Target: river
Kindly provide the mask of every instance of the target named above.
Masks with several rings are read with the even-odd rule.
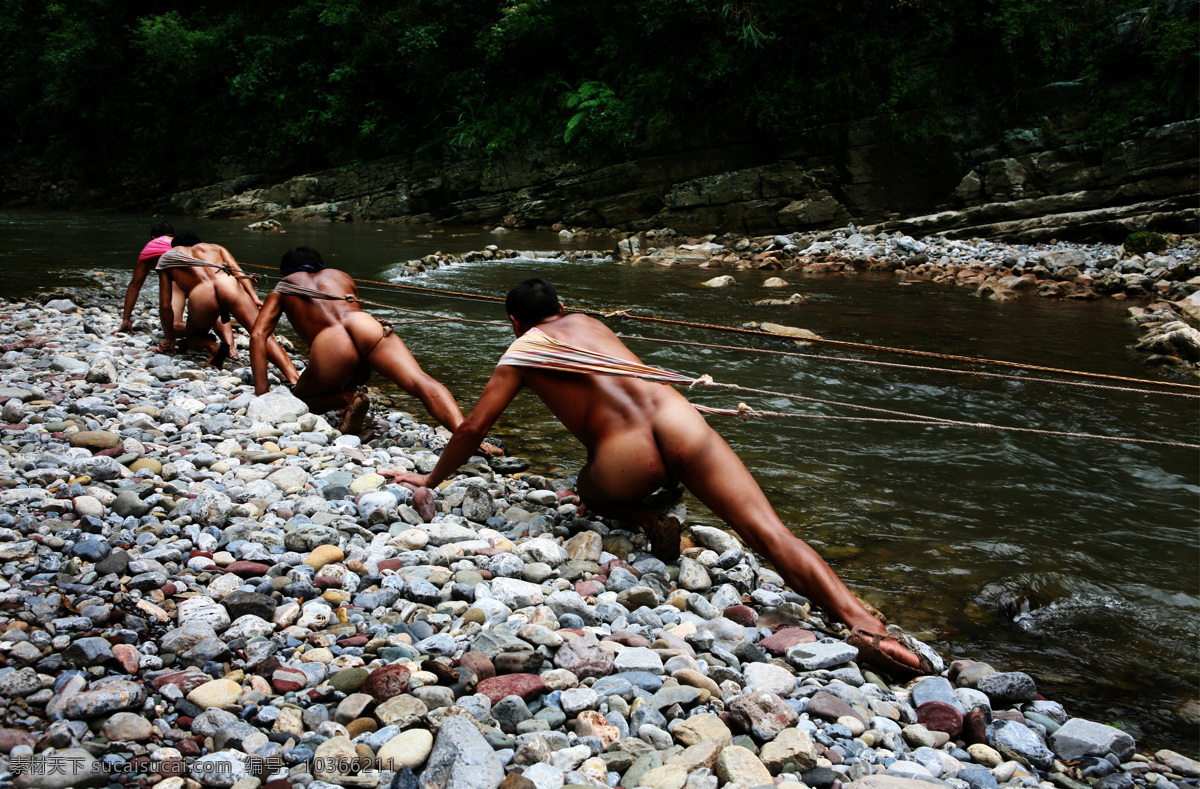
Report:
[[[1044,696],[1064,702],[1072,713],[1126,728],[1144,748],[1170,747],[1195,756],[1200,708],[1197,650],[1200,616],[1200,545],[1197,516],[1200,463],[1192,450],[959,428],[800,419],[739,420],[709,417],[754,473],[786,522],[824,554],[853,590],[911,631],[934,640],[944,657],[984,659],[1000,670],[1023,670],[1035,677]],[[715,290],[698,286],[714,272],[691,268],[638,268],[597,261],[571,263],[527,258],[443,268],[408,281],[457,291],[498,294],[528,276],[544,276],[557,286],[568,307],[641,308],[659,316],[734,326],[765,320],[807,328],[827,338],[1146,378],[1172,374],[1143,367],[1129,348],[1136,336],[1124,320],[1128,301],[1065,302],[1031,298],[1001,305],[969,297],[969,290],[924,283],[905,285],[888,276],[807,277],[784,273],[794,286],[781,292],[759,287],[769,273],[738,272],[738,287]],[[646,363],[727,382],[824,399],[975,422],[1195,442],[1200,428],[1195,400],[844,362],[848,358],[913,365],[936,362],[613,319],[613,329],[626,334],[795,351],[822,356],[816,360],[628,341]],[[401,274],[404,261],[437,251],[462,252],[493,244],[515,249],[612,248],[610,238],[564,243],[551,233],[488,233],[364,224],[291,225],[286,235],[248,233],[240,221],[179,220],[206,239],[226,245],[244,263],[276,266],[283,251],[299,243],[317,247],[329,263],[363,279],[388,280]],[[120,297],[152,219],[144,216],[0,212],[0,272],[8,298],[53,288],[77,291],[96,287],[95,270],[112,274],[111,297]],[[457,323],[401,325],[400,333],[426,369],[448,385],[467,410],[512,336],[505,328]],[[542,473],[570,476],[582,465],[583,451],[532,396],[521,394],[493,431]],[[364,298],[477,319],[503,319],[498,305],[381,289],[362,292]],[[758,408],[812,414],[864,415],[842,406],[709,390],[688,392],[701,404],[734,408],[740,399]],[[748,300],[805,293],[801,306],[755,307]],[[714,522],[693,498],[690,511],[697,522]],[[157,289],[151,281],[140,305],[153,305]]]

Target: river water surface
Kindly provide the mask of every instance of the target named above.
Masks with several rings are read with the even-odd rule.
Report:
[[[708,418],[741,455],[787,523],[822,552],[853,590],[906,628],[935,642],[945,657],[983,659],[1000,669],[1033,674],[1044,696],[1064,702],[1072,713],[1124,727],[1146,748],[1170,747],[1195,757],[1200,709],[1197,649],[1200,632],[1200,537],[1197,520],[1200,464],[1193,450],[960,428],[801,419]],[[969,290],[923,283],[903,285],[891,277],[787,277],[793,286],[780,292],[760,287],[769,273],[738,272],[738,288],[699,288],[713,271],[524,258],[443,268],[405,281],[464,292],[497,295],[524,278],[541,275],[555,284],[568,307],[637,308],[658,316],[733,326],[765,320],[806,328],[823,337],[1150,379],[1173,374],[1143,367],[1128,349],[1136,335],[1123,321],[1129,301],[1065,302],[1028,298],[1002,305],[969,297]],[[811,353],[825,358],[795,358],[627,340],[646,363],[722,381],[816,398],[974,422],[1194,442],[1200,430],[1196,400],[912,369],[912,365],[951,366],[932,361],[613,319],[613,330],[632,335]],[[462,252],[492,244],[518,249],[611,248],[608,238],[564,245],[553,233],[488,234],[360,224],[290,225],[286,235],[246,233],[243,222],[179,220],[207,240],[224,244],[244,263],[276,266],[286,248],[303,243],[319,248],[328,263],[361,278],[387,281],[402,274],[404,261],[437,251]],[[53,288],[95,289],[97,269],[116,276],[111,292],[120,297],[152,220],[142,216],[0,212],[0,275],[8,298]],[[454,323],[401,325],[399,332],[423,366],[445,383],[468,411],[512,335],[506,328]],[[493,430],[540,473],[569,476],[582,466],[583,452],[533,396],[522,394]],[[362,290],[365,299],[477,319],[504,319],[501,306],[393,290]],[[868,415],[842,406],[711,390],[687,394],[699,404],[734,408],[740,400],[761,409],[809,414]],[[755,307],[750,299],[805,293],[801,306]],[[713,524],[713,516],[690,498],[692,520]],[[139,306],[156,305],[157,287],[150,281]],[[849,358],[908,365],[910,369],[844,362]],[[415,415],[428,419],[415,400],[403,398]]]

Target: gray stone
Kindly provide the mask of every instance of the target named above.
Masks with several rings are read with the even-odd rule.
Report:
[[[286,390],[281,388],[266,393],[254,399],[248,406],[246,416],[253,422],[262,422],[273,425],[277,425],[283,422],[294,421],[300,416],[309,413],[309,408],[305,403]]]
[[[1034,680],[1028,675],[1021,672],[1004,672],[984,675],[978,679],[976,686],[978,690],[988,695],[992,702],[994,707],[1002,707],[1017,703],[1033,701],[1037,696],[1037,689]]]
[[[960,702],[953,686],[948,679],[941,677],[925,677],[918,681],[912,688],[911,703],[915,709],[928,702],[937,701],[952,705],[964,715],[967,711]]]
[[[1107,725],[1080,718],[1071,718],[1049,737],[1050,745],[1057,756],[1065,761],[1073,761],[1085,756],[1103,757],[1111,753],[1123,762],[1131,757],[1135,748],[1135,741],[1128,733]]]
[[[505,776],[503,764],[474,724],[458,716],[447,718],[442,724],[420,781],[421,786],[427,789],[497,789]]]
[[[842,641],[832,640],[825,640],[817,642],[798,644],[789,648],[786,654],[788,662],[800,669],[808,671],[839,666],[857,658],[858,650]]]
[[[1047,770],[1052,766],[1054,756],[1046,746],[1034,732],[1022,723],[1005,720],[996,720],[986,728],[987,743],[1008,758],[1024,762],[1038,769]]]

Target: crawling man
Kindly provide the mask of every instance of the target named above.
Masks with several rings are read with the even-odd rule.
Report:
[[[219,251],[210,249],[195,234],[185,233],[174,237],[172,248],[160,256],[156,266],[160,279],[160,318],[164,339],[159,347],[162,352],[172,352],[177,338],[170,301],[172,285],[177,285],[186,297],[187,317],[181,338],[190,349],[208,351],[210,363],[219,368],[229,356],[231,346],[224,340],[214,339],[209,331],[218,321],[227,325],[231,317],[236,318],[243,326],[252,327],[256,322],[261,304],[250,283],[252,278],[244,274],[236,264],[221,259]],[[273,337],[266,344],[268,357],[280,369],[289,385],[297,380],[298,374],[292,362]]]
[[[279,271],[283,278],[268,296],[251,333],[250,356],[257,395],[267,392],[266,365],[267,344],[283,312],[297,333],[310,345],[309,362],[292,391],[314,411],[344,410],[340,432],[357,434],[363,427],[370,400],[356,388],[366,382],[374,369],[420,400],[435,420],[453,432],[463,420],[461,411],[447,388],[424,371],[401,339],[377,319],[360,308],[355,281],[344,272],[326,267],[319,253],[310,247],[296,247],[284,254]]]
[[[640,526],[651,538],[656,556],[667,561],[679,557],[681,523],[645,501],[657,490],[682,484],[737,532],[749,546],[770,560],[789,585],[853,629],[851,643],[860,648],[860,657],[898,674],[917,672],[922,662],[865,609],[829,566],[809,545],[789,532],[739,457],[680,393],[668,385],[616,374],[621,364],[641,362],[602,322],[581,314],[567,314],[550,283],[532,278],[511,289],[505,304],[517,339],[500,360],[475,407],[456,430],[432,472],[426,475],[388,471],[399,482],[428,487],[440,484],[473,454],[488,429],[523,387],[531,389],[587,450],[587,462],[577,477],[577,490],[584,504],[598,513]],[[554,361],[528,366],[531,358],[557,356],[590,360],[591,373],[550,369]]]

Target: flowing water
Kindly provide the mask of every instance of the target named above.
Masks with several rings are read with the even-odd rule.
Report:
[[[1197,523],[1199,469],[1195,450],[970,429],[870,422],[710,417],[710,422],[741,455],[785,520],[822,553],[855,591],[906,628],[934,640],[946,657],[985,659],[1001,670],[1027,670],[1046,697],[1064,702],[1074,714],[1123,726],[1145,747],[1170,747],[1195,756],[1200,708],[1196,657],[1200,617],[1200,556]],[[664,317],[736,326],[755,320],[801,326],[829,338],[1145,378],[1179,374],[1144,368],[1129,348],[1136,336],[1124,320],[1127,302],[1053,302],[1032,297],[1001,305],[970,298],[968,290],[924,283],[905,285],[890,277],[788,277],[793,286],[781,292],[759,288],[768,273],[739,272],[737,288],[699,288],[714,272],[691,268],[636,268],[614,264],[524,258],[443,268],[407,281],[464,292],[499,295],[526,276],[544,276],[555,284],[568,307],[639,308]],[[1200,420],[1195,400],[884,366],[873,362],[950,367],[932,360],[813,346],[615,319],[609,324],[623,334],[795,351],[824,358],[797,358],[627,340],[648,364],[733,383],[829,400],[990,424],[1196,442]],[[95,287],[97,269],[115,276],[111,290],[120,296],[151,221],[148,217],[0,212],[0,272],[5,296]],[[299,243],[317,247],[329,264],[369,280],[399,277],[404,261],[438,251],[461,252],[496,243],[505,248],[551,251],[571,247],[550,233],[493,235],[358,224],[292,225],[286,235],[246,233],[243,221],[180,221],[248,263],[276,266],[283,251]],[[417,322],[398,330],[420,362],[470,408],[512,335],[504,326]],[[534,397],[520,394],[493,431],[543,474],[572,475],[583,463],[583,452]],[[700,404],[802,413],[871,416],[842,406],[712,390],[687,393]],[[364,287],[363,298],[477,319],[504,319],[500,305]],[[805,304],[756,308],[750,299],[805,293]],[[713,524],[713,516],[691,499],[692,519]],[[155,305],[157,287],[149,282],[140,305]],[[613,243],[601,238],[576,245],[604,249]],[[401,398],[420,418],[428,418],[413,400]],[[1016,378],[1052,377],[1016,371]]]

